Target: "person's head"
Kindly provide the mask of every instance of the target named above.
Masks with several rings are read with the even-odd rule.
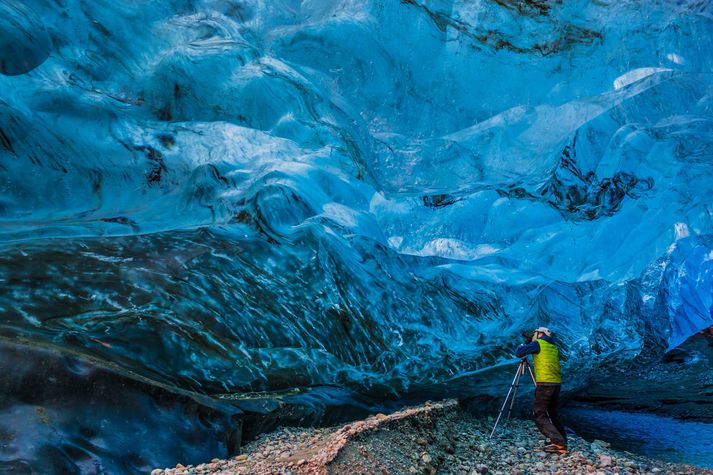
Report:
[[[533,335],[532,339],[534,340],[538,339],[543,336],[545,336],[552,337],[552,333],[548,328],[544,327],[539,327],[533,331]]]

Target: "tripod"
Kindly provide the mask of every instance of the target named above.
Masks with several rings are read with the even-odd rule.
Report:
[[[508,402],[509,399],[510,401],[508,412],[506,420],[509,420],[519,386],[520,382],[520,377],[525,374],[525,369],[527,368],[534,384],[536,387],[536,381],[532,370],[526,358],[522,358],[520,362],[510,387],[491,433],[489,438],[492,438],[503,413]],[[512,394],[512,398],[510,399],[511,394]]]

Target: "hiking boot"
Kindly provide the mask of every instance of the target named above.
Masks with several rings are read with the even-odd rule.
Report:
[[[567,453],[567,449],[565,445],[556,443],[550,443],[546,445],[545,444],[544,451],[547,453],[552,453],[565,454]]]

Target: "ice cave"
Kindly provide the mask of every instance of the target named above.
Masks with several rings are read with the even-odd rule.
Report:
[[[555,331],[562,355],[563,399],[628,413],[639,411],[706,424],[713,420],[713,337],[704,333],[713,325],[713,3],[706,0],[126,0],[0,0],[0,474],[131,474],[238,454],[242,444],[282,424],[325,425],[445,397],[478,402],[494,412],[510,384],[522,333],[543,325]]]

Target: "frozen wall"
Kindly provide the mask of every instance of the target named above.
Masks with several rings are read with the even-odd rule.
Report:
[[[647,348],[671,348],[713,322],[713,215],[713,7],[699,1],[415,1],[162,1],[4,0],[0,5],[0,328],[3,337],[72,350],[169,388],[213,396],[331,385],[377,398],[446,390],[464,393],[498,391],[521,331],[545,324],[559,334],[574,389],[598,366],[630,360]]]

